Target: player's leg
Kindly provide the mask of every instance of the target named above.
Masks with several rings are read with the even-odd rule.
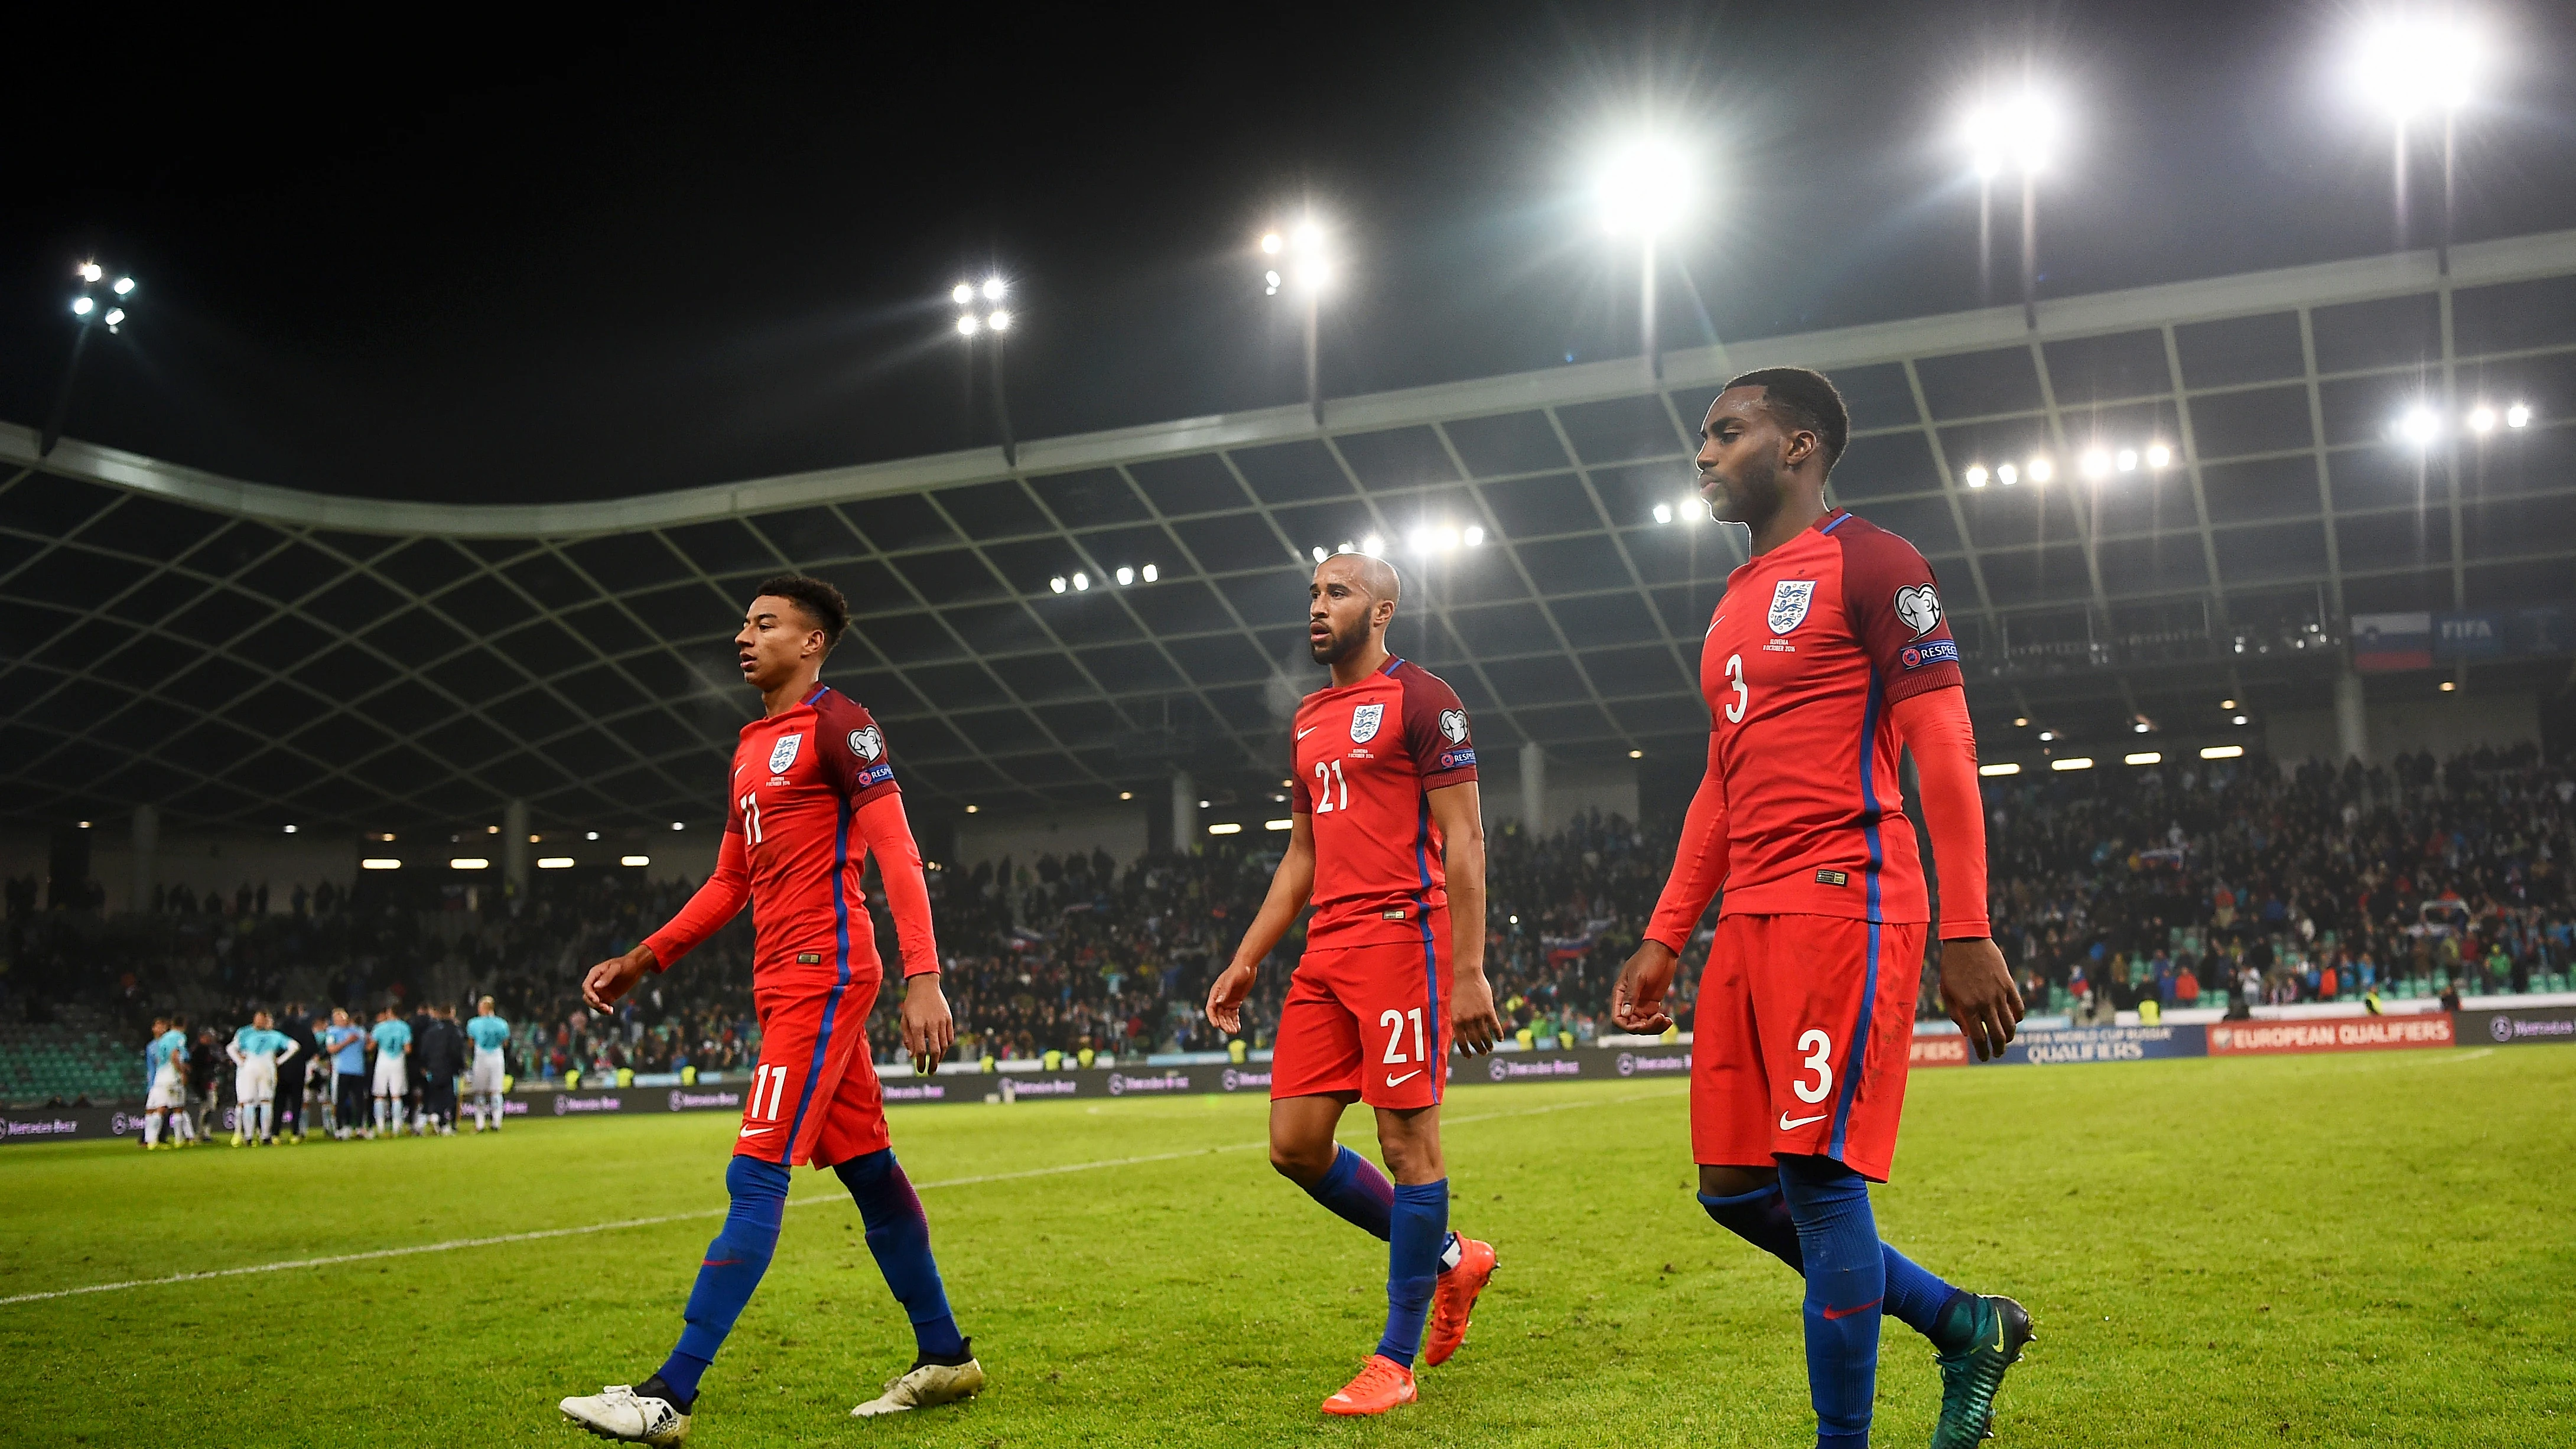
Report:
[[[1323,982],[1333,952],[1310,953],[1295,970],[1284,998],[1274,1045],[1269,1140],[1272,1167],[1338,1216],[1384,1241],[1389,1235],[1394,1190],[1386,1177],[1361,1155],[1335,1142],[1335,1133],[1342,1113],[1359,1096],[1360,1040],[1356,1019]]]

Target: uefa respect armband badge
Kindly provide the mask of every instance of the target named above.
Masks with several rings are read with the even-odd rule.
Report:
[[[1900,665],[1908,671],[1932,664],[1946,662],[1956,664],[1959,658],[1956,640],[1942,639],[1919,644],[1908,645],[1900,651]]]

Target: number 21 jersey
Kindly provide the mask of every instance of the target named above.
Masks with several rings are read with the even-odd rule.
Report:
[[[1476,780],[1476,758],[1468,717],[1456,693],[1442,679],[1399,657],[1354,684],[1323,689],[1305,698],[1294,720],[1292,811],[1311,816],[1316,860],[1307,946],[1310,950],[1421,942],[1423,918],[1446,909],[1444,842],[1430,815],[1428,791]]]

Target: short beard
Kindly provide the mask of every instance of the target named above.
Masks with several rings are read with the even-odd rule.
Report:
[[[1309,645],[1315,663],[1328,667],[1349,656],[1364,646],[1371,633],[1365,617],[1356,629],[1347,633],[1335,633],[1322,645]]]
[[[1742,480],[1740,504],[1738,491],[1720,484],[1714,514],[1720,521],[1743,523],[1758,533],[1782,505],[1784,494],[1776,461],[1766,459],[1746,467]]]

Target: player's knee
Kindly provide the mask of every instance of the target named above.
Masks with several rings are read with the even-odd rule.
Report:
[[[1779,1175],[1776,1168],[1701,1164],[1699,1168],[1698,1193],[1704,1197],[1729,1198],[1761,1190],[1777,1181]]]
[[[1274,1170],[1302,1186],[1311,1186],[1330,1172],[1337,1154],[1337,1146],[1329,1137],[1320,1142],[1291,1141],[1273,1137],[1270,1144],[1270,1160]]]

